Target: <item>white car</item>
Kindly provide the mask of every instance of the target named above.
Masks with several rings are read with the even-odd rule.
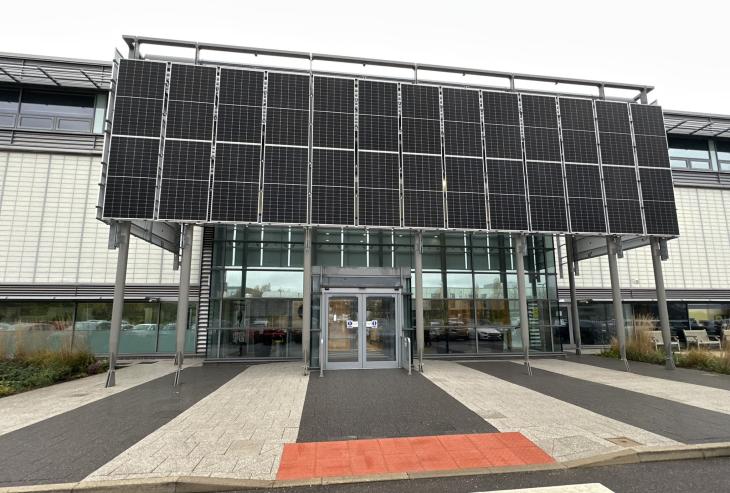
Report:
[[[508,328],[502,329],[494,327],[482,327],[477,329],[478,340],[495,341],[501,341],[503,338],[503,330]]]

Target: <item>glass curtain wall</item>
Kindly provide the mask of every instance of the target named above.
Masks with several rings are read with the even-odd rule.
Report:
[[[57,350],[64,348],[84,348],[98,354],[108,353],[109,332],[111,323],[112,302],[106,301],[0,301],[0,353],[10,354],[21,348],[28,350],[42,349]],[[126,301],[124,308],[120,337],[119,353],[125,354],[174,353],[176,342],[176,326],[177,302],[156,302]],[[185,348],[187,352],[195,352],[197,305],[191,301]]]
[[[221,227],[216,230],[214,252],[209,331],[207,351],[208,358],[301,358],[303,267],[303,231],[297,228]],[[489,352],[522,351],[516,272],[510,236],[448,233],[424,234],[424,317],[427,354],[473,354]],[[339,267],[413,267],[413,237],[411,233],[380,230],[317,229],[313,235],[313,265]],[[529,238],[526,262],[531,348],[543,351],[560,350],[560,338],[553,335],[553,328],[560,320],[552,238]],[[312,304],[312,364],[316,365],[319,336],[319,293],[314,289]],[[411,297],[404,296],[405,331],[414,341],[415,313]]]

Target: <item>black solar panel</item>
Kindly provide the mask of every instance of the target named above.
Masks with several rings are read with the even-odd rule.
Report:
[[[128,96],[132,97],[164,99],[165,80],[167,64],[160,62],[153,62],[137,60],[121,59],[119,69],[116,88],[116,98]]]
[[[145,139],[114,136],[111,141],[107,174],[111,176],[123,176],[156,179],[157,171],[159,152],[159,139]]]
[[[354,113],[354,79],[335,78],[327,77],[314,77],[314,105],[313,109],[316,111],[324,111],[344,113]]]
[[[399,190],[399,161],[398,154],[388,153],[359,152],[359,160],[358,167],[359,171],[358,180],[360,188],[385,188]]]
[[[564,134],[566,130],[580,130],[594,132],[595,127],[592,101],[584,99],[564,98],[560,97],[559,100],[561,118],[561,124]]]
[[[328,150],[313,149],[312,182],[313,185],[321,186],[354,187],[354,151]]]
[[[403,173],[404,189],[441,191],[443,187],[441,160],[440,156],[408,155],[403,154]]]
[[[309,89],[310,81],[309,76],[273,72],[269,72],[268,77],[267,104],[267,108],[283,108],[305,110],[309,110]]]
[[[626,103],[622,103],[601,101],[596,101],[596,112],[598,123],[599,132],[610,132],[630,134],[631,130],[628,113],[628,107]]]
[[[307,219],[307,188],[306,184],[299,185],[268,183],[264,185],[263,200],[263,211],[262,216],[264,222],[289,223],[305,223]]]
[[[344,225],[354,225],[354,188],[319,186],[312,186],[312,223],[317,224]]]
[[[638,165],[641,166],[661,168],[669,168],[670,166],[666,137],[664,136],[657,136],[639,135],[635,135],[636,143],[636,149]]]
[[[219,105],[218,116],[217,141],[245,142],[252,143],[260,143],[261,139],[261,133],[262,111],[261,107],[229,105]]]
[[[642,221],[640,204],[638,200],[625,200],[607,199],[607,208],[609,223],[609,228],[611,233],[634,233],[639,234],[643,233]]]
[[[226,144],[218,143],[216,147],[215,168],[215,181],[225,181],[259,183],[260,159],[260,145],[250,145]]]
[[[163,100],[159,99],[134,98],[124,97],[117,97],[115,101],[112,132],[116,135],[127,135],[136,136],[159,137],[161,133],[161,128],[163,104]]]
[[[416,118],[438,120],[440,119],[439,103],[439,91],[438,87],[407,84],[402,84],[401,88],[402,94],[402,116],[409,118]]]
[[[528,187],[530,195],[563,196],[564,190],[562,172],[562,168],[560,164],[552,163],[539,163],[527,162],[528,180]]]
[[[489,193],[490,220],[490,225],[492,229],[501,230],[511,230],[524,231],[528,230],[528,225],[526,205],[526,199],[524,195],[504,195],[493,193]]]
[[[525,127],[533,127],[558,128],[556,102],[554,97],[527,95],[522,95],[521,99],[522,103],[523,123]]]
[[[563,196],[542,196],[530,195],[530,207],[531,229],[539,231],[543,231],[564,232],[568,231],[565,200]]]
[[[648,234],[668,234],[679,235],[679,228],[677,218],[676,207],[674,201],[657,201],[644,199],[644,203],[647,231]]]
[[[309,138],[309,111],[295,110],[267,108],[266,139],[266,144],[283,145],[287,145],[308,146]]]
[[[449,224],[449,228],[472,229],[487,229],[486,213],[485,196],[483,193],[465,193],[449,191],[447,195]]]
[[[481,125],[477,123],[469,123],[446,121],[444,124],[444,132],[445,136],[444,141],[445,153],[448,155],[470,156],[481,157],[482,153],[481,136]]]
[[[566,175],[569,197],[580,197],[602,199],[602,194],[600,170],[597,165],[586,165],[566,164]]]
[[[600,134],[600,145],[602,164],[609,164],[627,166],[634,166],[634,159],[632,142],[630,134],[625,134],[602,132]]]
[[[237,70],[227,69],[221,69],[219,101],[220,105],[237,105],[256,106],[261,107],[263,103],[263,91],[264,73],[256,71]]]
[[[404,190],[404,225],[408,227],[444,228],[443,200],[443,193],[440,191]]]
[[[358,141],[360,149],[368,150],[391,151],[398,151],[398,117],[384,116],[366,115],[359,113],[359,126]]]
[[[523,164],[519,161],[506,161],[488,160],[486,168],[487,170],[487,184],[489,194],[518,194],[524,196],[525,190]]]
[[[340,148],[354,148],[354,114],[350,113],[339,113],[315,111],[313,114],[313,146],[317,147]]]
[[[447,188],[449,192],[468,192],[484,194],[483,169],[481,159],[447,157],[445,163],[445,167],[447,182]]]
[[[360,115],[379,115],[397,117],[398,113],[397,84],[364,80],[358,81],[358,110]]]
[[[480,123],[479,93],[474,90],[469,90],[449,88],[443,88],[443,104],[444,120],[449,121],[458,121],[465,122]]]
[[[103,213],[104,217],[108,217],[128,219],[153,219],[156,180],[152,179],[123,176],[108,176],[105,188],[105,199]]]
[[[605,190],[607,199],[627,199],[638,200],[638,190],[635,169],[631,168],[604,166],[603,170]]]
[[[522,149],[520,127],[516,126],[499,125],[485,124],[486,156],[494,158],[515,159],[522,159]]]
[[[168,115],[166,129],[166,138],[174,138],[211,141],[212,137],[214,104],[210,103],[203,103],[172,100],[168,102]]]
[[[265,150],[264,167],[264,184],[272,183],[301,185],[306,187],[307,183],[308,165],[308,148],[285,147],[267,146]]]
[[[488,124],[494,124],[511,125],[520,126],[518,95],[514,93],[498,92],[483,91],[484,122]]]
[[[215,99],[216,68],[212,67],[196,65],[188,65],[173,63],[171,69],[171,73],[169,93],[169,99],[172,101],[187,101],[213,103]]]
[[[211,209],[211,220],[216,221],[243,222],[257,222],[258,195],[258,183],[252,183],[225,181],[216,180],[213,186],[213,193]]]
[[[403,144],[403,152],[435,154],[441,155],[440,124],[439,120],[418,119],[410,118],[402,118]]]
[[[631,108],[634,130],[635,134],[659,136],[664,138],[666,134],[664,124],[663,113],[661,107],[655,105],[637,104],[632,104]]]
[[[583,131],[567,130],[563,129],[562,133],[563,139],[563,146],[565,162],[591,163],[598,164],[598,154],[595,133],[591,131]]]
[[[384,189],[364,188],[360,187],[358,196],[359,224],[373,226],[400,226],[400,219],[399,215],[400,205],[400,195],[398,189]]]
[[[525,152],[527,160],[554,161],[561,161],[559,133],[557,128],[525,127]]]
[[[197,180],[167,179],[163,177],[161,184],[159,214],[159,219],[176,220],[198,220],[202,221],[207,220],[207,209],[209,184],[208,180]]]
[[[164,178],[182,180],[199,180],[208,181],[210,169],[211,148],[211,144],[207,142],[199,142],[167,140],[165,144],[162,177]]]
[[[640,169],[641,186],[642,192],[642,197],[644,201],[650,200],[669,201],[674,201],[674,197],[672,181],[672,174],[671,170],[648,169]]]
[[[578,233],[597,232],[606,232],[606,227],[603,200],[599,199],[582,198],[575,201],[571,200],[570,207],[571,230]]]

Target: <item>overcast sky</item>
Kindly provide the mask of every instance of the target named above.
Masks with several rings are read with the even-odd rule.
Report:
[[[454,0],[399,2],[395,0],[321,1],[200,1],[55,1],[47,0],[39,2],[15,1],[3,4],[3,27],[0,31],[0,51],[110,60],[116,47],[126,55],[121,34],[132,34],[239,45],[336,54],[549,75],[645,84],[657,87],[649,98],[670,109],[730,114],[730,62],[727,57],[730,2],[724,1],[554,1],[471,2]]]

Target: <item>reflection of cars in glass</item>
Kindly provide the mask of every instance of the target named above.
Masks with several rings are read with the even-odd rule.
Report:
[[[157,324],[149,323],[144,323],[142,324],[138,324],[134,326],[131,330],[135,332],[142,332],[144,333],[153,332],[157,330]]]
[[[0,331],[10,331],[14,330],[14,329],[13,325],[5,323],[0,323]]]
[[[479,340],[490,341],[501,341],[503,338],[503,330],[509,330],[509,328],[487,327],[483,327],[481,328],[477,328],[477,333]]]

